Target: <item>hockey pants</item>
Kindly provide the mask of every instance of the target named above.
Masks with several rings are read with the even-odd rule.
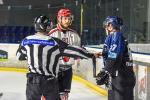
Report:
[[[50,77],[42,75],[30,73],[28,73],[27,76],[27,80],[26,95],[26,100],[41,100],[42,95],[46,100],[59,100],[59,95],[58,86],[58,82],[56,78],[52,77]]]
[[[60,95],[61,93],[65,93],[65,92],[69,93],[71,89],[72,77],[73,72],[72,71],[72,67],[68,68],[70,69],[64,70],[60,70],[58,78],[59,86],[59,91]]]
[[[133,89],[134,91],[135,82],[135,78],[132,74],[130,77],[124,77],[121,75],[119,75],[113,78],[112,79],[112,90],[109,90],[108,93],[108,100],[134,100]]]

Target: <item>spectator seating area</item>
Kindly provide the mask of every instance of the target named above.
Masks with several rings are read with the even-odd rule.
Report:
[[[0,43],[20,43],[21,40],[27,36],[35,33],[34,27],[32,26],[0,26]]]

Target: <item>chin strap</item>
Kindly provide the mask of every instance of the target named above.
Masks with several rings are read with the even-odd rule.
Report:
[[[94,55],[92,59],[93,63],[93,77],[96,77],[96,57]]]

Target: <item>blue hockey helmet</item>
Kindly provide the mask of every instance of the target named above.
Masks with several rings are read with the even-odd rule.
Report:
[[[106,18],[103,23],[103,27],[105,27],[109,25],[111,23],[114,28],[120,29],[120,26],[124,25],[123,24],[123,22],[122,18],[121,18],[117,16],[110,16],[106,17]]]

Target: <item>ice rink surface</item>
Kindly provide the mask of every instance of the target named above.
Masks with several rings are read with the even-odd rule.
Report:
[[[4,95],[0,97],[0,100],[26,100],[25,95],[26,79],[26,75],[25,73],[11,72],[6,72],[0,71],[0,93],[2,92],[3,94]],[[107,97],[99,94],[93,90],[88,88],[88,87],[81,83],[77,81],[74,81],[73,79],[72,90],[70,94],[69,100],[107,100]]]

